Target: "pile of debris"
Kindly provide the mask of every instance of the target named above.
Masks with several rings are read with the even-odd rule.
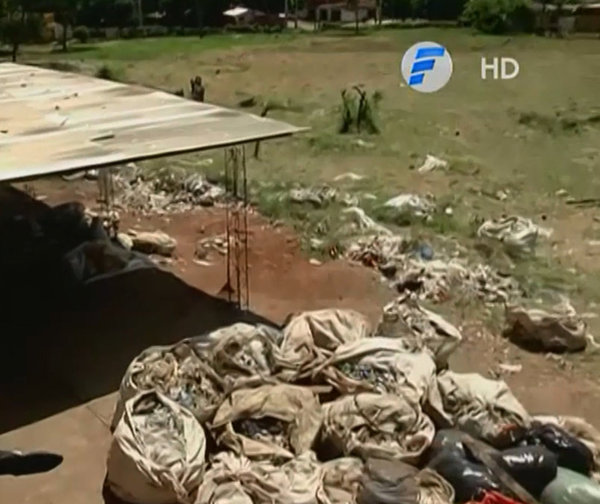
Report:
[[[440,302],[446,301],[458,294],[467,294],[489,303],[505,302],[522,296],[523,292],[517,282],[510,275],[504,275],[490,266],[482,264],[471,265],[465,260],[456,257],[434,259],[429,247],[416,247],[412,241],[405,237],[388,233],[376,232],[369,236],[362,236],[353,240],[346,250],[346,255],[349,259],[380,270],[382,274],[399,293],[410,292],[415,293],[419,299]],[[371,225],[372,230],[380,224]]]
[[[512,216],[486,221],[479,227],[477,233],[480,238],[486,238],[499,241],[506,247],[507,251],[517,255],[533,254],[535,250],[539,236],[548,237],[553,233],[551,229],[543,228],[535,224],[529,219],[518,216]]]
[[[590,504],[600,502],[600,485],[594,481],[600,468],[600,433],[583,420],[569,417],[531,417],[504,382],[476,375],[456,373],[448,369],[448,357],[462,340],[461,332],[438,315],[421,307],[415,298],[404,296],[385,308],[381,323],[375,331],[360,313],[344,310],[324,310],[291,315],[283,328],[239,323],[168,347],[150,348],[133,361],[123,378],[118,406],[112,423],[113,437],[107,464],[107,488],[118,497],[130,503],[185,504],[239,503],[278,504],[383,504],[393,502],[412,504],[481,504],[493,502],[520,504]]]
[[[181,213],[198,206],[212,206],[222,202],[225,196],[225,189],[221,186],[210,183],[203,174],[182,169],[163,169],[156,172],[151,172],[139,169],[135,164],[131,163],[114,174],[114,183],[116,191],[116,203],[121,207],[147,214]]]

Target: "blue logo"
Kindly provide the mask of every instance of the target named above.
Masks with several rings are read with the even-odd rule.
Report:
[[[453,69],[453,65],[451,57],[446,48],[434,42],[419,42],[408,49],[404,55],[401,64],[401,71],[405,81],[412,88],[420,92],[429,93],[437,91],[446,85],[450,79]]]

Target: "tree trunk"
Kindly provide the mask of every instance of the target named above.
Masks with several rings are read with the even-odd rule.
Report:
[[[284,0],[284,13],[285,27],[287,28],[288,19],[289,11],[289,4],[288,0]]]
[[[295,0],[294,3],[294,29],[298,30],[298,1],[300,0]]]
[[[355,14],[355,33],[358,34],[359,32],[359,8],[358,1],[356,1],[355,6],[354,12]]]
[[[67,21],[67,17],[66,14],[63,18],[62,29],[63,29],[62,36],[62,51],[67,53],[68,49],[68,44],[67,46],[68,38],[68,29],[69,25]]]
[[[17,62],[17,54],[18,52],[19,44],[18,42],[14,42],[12,46],[12,62],[15,63]]]
[[[377,23],[380,27],[382,24],[382,0],[378,0],[377,2],[376,11]]]

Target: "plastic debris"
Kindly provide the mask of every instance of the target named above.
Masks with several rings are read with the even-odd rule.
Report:
[[[546,487],[541,496],[541,504],[596,504],[600,502],[600,485],[589,478],[565,468],[559,467],[557,473],[557,477]]]
[[[133,230],[129,230],[128,234],[131,237],[133,250],[137,250],[146,254],[157,254],[169,257],[173,254],[177,244],[176,240],[165,233],[160,231],[148,232],[144,232]]]
[[[412,194],[401,194],[388,200],[384,205],[386,207],[393,208],[400,212],[407,212],[418,217],[423,217],[431,214],[435,210],[435,205],[431,198],[427,198]]]
[[[348,180],[353,181],[359,181],[364,179],[365,177],[362,175],[357,174],[352,172],[346,172],[346,173],[336,176],[333,180],[337,182],[342,181]]]
[[[489,220],[484,222],[479,228],[477,233],[479,237],[493,239],[501,242],[511,251],[520,254],[530,254],[534,252],[537,242],[539,236],[549,237],[552,233],[552,230],[542,228],[536,225],[529,219],[517,216],[513,216],[494,220]]]
[[[343,213],[348,216],[356,227],[358,231],[369,232],[375,234],[392,235],[391,231],[378,223],[366,214],[366,213],[361,207],[351,207],[344,210]]]
[[[298,203],[309,203],[318,208],[324,207],[336,200],[338,195],[336,190],[326,186],[318,188],[301,188],[291,189],[288,194],[291,202]]]
[[[435,170],[443,170],[447,169],[449,165],[447,161],[443,160],[432,155],[427,155],[425,160],[423,164],[417,169],[418,172],[423,174],[431,172]]]

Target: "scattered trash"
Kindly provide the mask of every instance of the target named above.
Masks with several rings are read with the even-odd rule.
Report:
[[[354,142],[355,145],[362,148],[371,149],[375,147],[375,144],[372,142],[365,141],[361,139],[356,139]]]
[[[352,172],[346,172],[335,177],[333,180],[337,182],[342,181],[348,180],[353,181],[358,181],[362,180],[366,177]]]
[[[165,168],[156,172],[148,173],[142,170],[133,163],[130,163],[114,174],[114,181],[117,205],[147,214],[179,213],[190,210],[197,206],[211,206],[223,201],[225,197],[225,191],[223,187],[209,183],[202,174],[181,168]],[[194,168],[211,166],[213,162],[212,158],[206,158],[195,163]]]
[[[522,254],[532,254],[536,247],[538,236],[543,236],[548,237],[552,234],[552,230],[542,228],[536,225],[531,220],[516,216],[494,220],[489,220],[484,222],[479,228],[477,233],[479,237],[497,240],[503,243],[509,250]]]
[[[446,170],[449,166],[448,162],[432,155],[427,155],[425,160],[423,164],[417,169],[418,172],[423,174],[431,172],[435,170]]]
[[[131,229],[127,232],[131,238],[133,244],[132,249],[148,254],[157,254],[168,257],[172,256],[177,244],[176,240],[165,233],[160,231],[150,232],[142,232]]]
[[[326,186],[318,188],[303,188],[291,189],[288,194],[290,201],[297,203],[309,203],[313,205],[317,208],[321,208],[326,206],[332,202],[335,201],[338,194],[336,190]]]
[[[321,266],[322,264],[322,262],[314,258],[311,258],[309,261],[310,264],[314,266]]]
[[[556,191],[555,195],[558,197],[567,197],[569,194],[567,190],[565,189],[560,189]]]
[[[444,211],[445,214],[449,216],[451,216],[455,213],[454,212],[452,207],[446,207]]]
[[[505,312],[506,324],[504,333],[513,343],[531,350],[550,352],[572,352],[583,351],[589,342],[592,346],[598,346],[591,334],[587,330],[587,324],[576,312],[567,299],[563,299],[561,303],[554,307],[551,312],[536,308],[528,309],[520,305],[507,305]]]
[[[227,238],[225,234],[221,235],[210,236],[197,241],[195,249],[195,257],[201,260],[207,259],[210,255],[210,251],[214,251],[223,256],[227,256]]]
[[[384,205],[384,206],[396,209],[400,212],[407,212],[419,217],[423,217],[431,214],[434,210],[435,206],[431,198],[426,198],[413,194],[402,194],[388,200]]]
[[[504,201],[508,199],[509,195],[510,194],[506,191],[502,190],[498,190],[495,194],[496,198],[500,201]]]
[[[522,364],[514,364],[502,363],[498,365],[500,372],[511,375],[513,374],[517,374],[521,372],[523,368]]]
[[[363,209],[359,207],[351,207],[344,210],[343,213],[349,216],[358,231],[367,231],[376,234],[392,235],[391,231],[378,223],[367,215]]]
[[[433,353],[437,367],[441,369],[447,366],[449,357],[457,348],[463,339],[459,330],[440,316],[420,306],[414,297],[405,294],[383,308],[383,316],[378,328],[378,334],[389,337],[394,337],[414,341],[418,348],[427,348]]]

